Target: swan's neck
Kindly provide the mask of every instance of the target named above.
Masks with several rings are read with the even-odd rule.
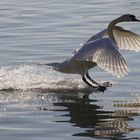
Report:
[[[113,29],[116,24],[120,22],[122,22],[121,18],[118,18],[116,19],[111,22],[110,23],[108,26],[108,32],[109,38],[110,38],[116,43],[115,37],[114,37],[113,33]]]

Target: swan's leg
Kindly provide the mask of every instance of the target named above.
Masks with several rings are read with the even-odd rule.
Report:
[[[100,91],[104,92],[105,89],[106,91],[106,87],[104,86],[99,85],[97,82],[90,78],[89,74],[87,73],[83,76],[82,77],[83,81],[88,85],[91,87],[92,87]]]
[[[91,87],[96,88],[98,87],[94,85],[93,84],[91,81],[92,80],[89,80],[86,76],[85,74],[83,77],[82,75],[82,80],[88,85]]]
[[[82,75],[82,80],[89,86],[93,88],[98,88],[98,86],[94,86],[91,82],[92,81],[89,82],[85,74],[83,77]],[[92,92],[90,92],[86,93],[83,97],[83,99],[86,99],[84,100],[88,99],[88,98],[91,93]]]
[[[90,77],[88,71],[86,74],[87,77],[93,84],[98,85],[99,85],[97,82]]]
[[[105,82],[101,84],[98,83],[90,77],[88,71],[86,74],[87,77],[92,83],[97,85],[101,87],[108,87],[112,86],[112,83],[109,81]]]

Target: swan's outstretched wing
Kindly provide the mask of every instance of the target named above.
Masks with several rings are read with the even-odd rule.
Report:
[[[140,37],[139,35],[135,33],[124,29],[118,26],[117,25],[113,31],[114,36],[117,43],[118,48],[128,50],[133,50],[137,52],[140,51]]]
[[[111,39],[107,38],[105,38],[103,39],[97,40],[84,45],[72,58],[71,60],[84,61],[96,62],[100,67],[118,77],[124,76],[128,71],[127,65],[124,59],[114,44],[114,43]]]
[[[92,42],[96,40],[108,37],[107,29],[105,29],[100,32],[90,37],[85,44],[89,44],[87,43]]]
[[[117,47],[121,49],[129,50],[133,50],[137,52],[140,51],[140,35],[137,34],[133,32],[126,30],[121,27],[117,26],[115,26],[113,30],[113,34],[117,43]],[[86,44],[90,42],[94,41],[98,39],[102,39],[103,38],[108,37],[107,29],[104,30],[93,36],[84,44]]]

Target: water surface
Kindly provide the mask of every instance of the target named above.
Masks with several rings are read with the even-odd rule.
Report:
[[[84,43],[89,37],[107,27],[108,23],[115,18],[123,14],[128,13],[135,14],[140,20],[139,9],[140,1],[136,0],[132,1],[125,0],[91,1],[77,0],[73,1],[55,0],[48,1],[42,0],[39,1],[35,0],[1,0],[0,3],[0,85],[0,139],[7,140],[23,140],[27,139],[42,140],[55,140],[57,139],[66,140],[117,139],[140,139],[140,81],[140,69],[139,64],[140,54],[128,51],[121,51],[121,52],[128,63],[129,69],[131,70],[127,76],[119,79],[105,72],[98,67],[90,71],[91,76],[98,80],[104,81],[109,80],[113,82],[113,86],[108,88],[104,93],[92,91],[92,93],[87,99],[83,99],[83,95],[91,91],[90,90],[82,81],[80,76],[76,75],[70,75],[59,73],[45,67],[38,66],[37,63],[47,63],[57,61],[61,62],[65,59],[70,57],[75,49],[80,47],[80,43]],[[121,26],[128,28],[137,33],[140,34],[140,27],[139,23],[122,23]]]

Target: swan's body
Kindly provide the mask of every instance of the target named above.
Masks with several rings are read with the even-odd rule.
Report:
[[[73,56],[69,59],[61,63],[55,63],[45,64],[56,70],[65,73],[70,73],[79,74],[81,75],[84,82],[93,87],[98,87],[100,91],[105,89],[105,86],[100,87],[97,82],[93,80],[89,77],[88,70],[98,65],[102,68],[115,76],[120,77],[126,75],[128,71],[127,64],[126,62],[120,53],[118,49],[124,49],[129,50],[140,51],[140,36],[134,33],[124,29],[118,26],[116,26],[117,23],[127,21],[140,21],[136,19],[134,15],[126,14],[114,20],[109,24],[108,28],[91,37]]]

